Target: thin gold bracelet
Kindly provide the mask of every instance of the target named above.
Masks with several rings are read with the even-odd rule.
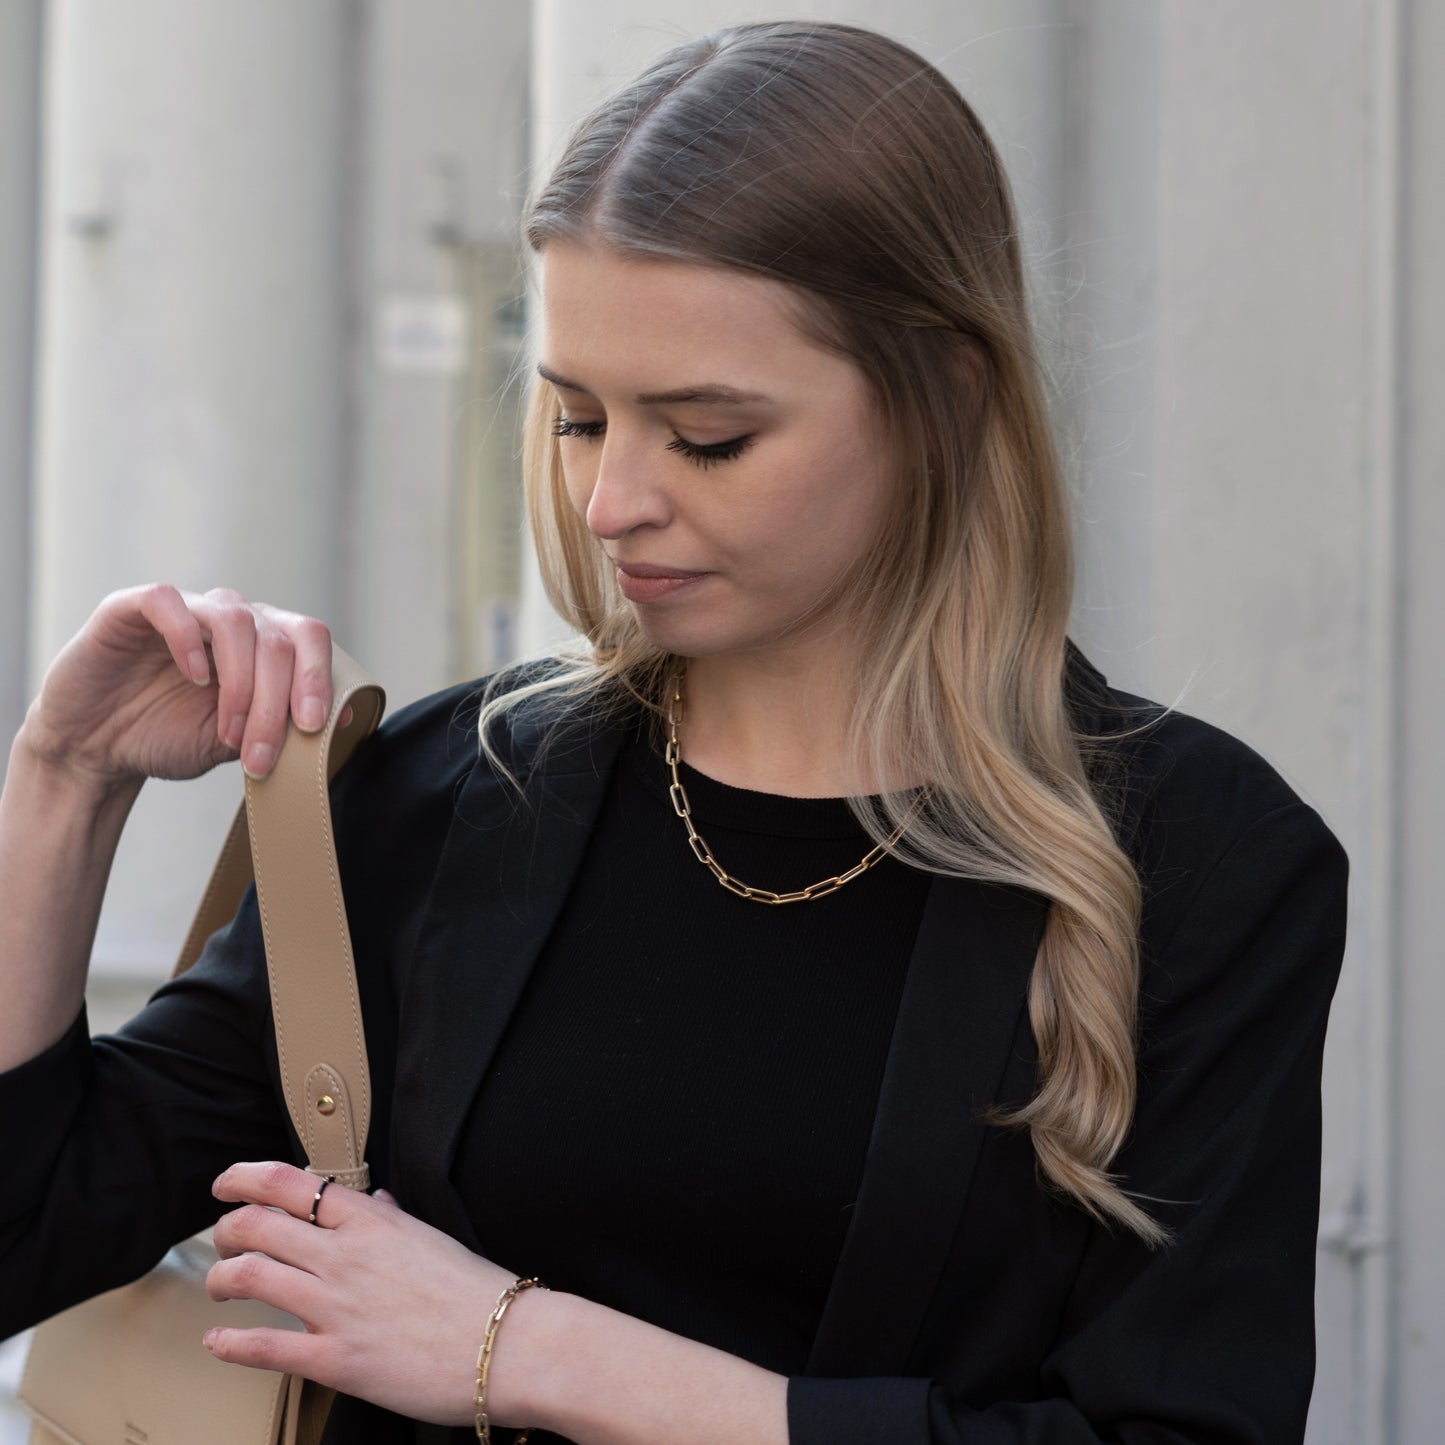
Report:
[[[492,1351],[502,1318],[518,1294],[531,1287],[548,1288],[538,1278],[518,1278],[515,1283],[501,1293],[489,1317],[477,1358],[474,1403],[476,1408],[475,1425],[477,1438],[485,1445],[491,1445],[490,1426],[486,1407],[488,1382]],[[532,1427],[528,1427],[515,1437],[514,1445],[525,1445]]]

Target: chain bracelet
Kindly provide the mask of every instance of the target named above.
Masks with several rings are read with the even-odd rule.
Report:
[[[531,1287],[548,1288],[537,1277],[518,1280],[501,1293],[488,1319],[477,1359],[474,1398],[476,1436],[483,1445],[491,1445],[490,1426],[487,1410],[487,1392],[491,1358],[496,1336],[505,1313],[518,1294]],[[529,1427],[516,1436],[514,1445],[524,1445],[531,1431]]]

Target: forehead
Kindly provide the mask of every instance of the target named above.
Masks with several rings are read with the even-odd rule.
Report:
[[[841,362],[805,336],[798,324],[799,304],[795,292],[783,284],[735,270],[675,261],[630,257],[606,248],[554,243],[543,250],[538,261],[542,357],[556,371],[590,382],[589,371],[624,371],[639,380],[682,367],[717,381],[755,387],[761,374],[784,377],[792,368]]]

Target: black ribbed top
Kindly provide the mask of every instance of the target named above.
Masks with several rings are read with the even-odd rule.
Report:
[[[725,891],[694,856],[667,796],[668,771],[654,742],[639,735],[624,746],[581,871],[500,1045],[462,1139],[455,1176],[487,1254],[497,1263],[789,1374],[803,1370],[857,1195],[896,1011],[929,879],[889,858],[826,898],[774,908],[743,900]],[[725,869],[748,884],[785,892],[848,869],[872,847],[843,799],[791,799],[723,785],[682,765],[696,826]]]

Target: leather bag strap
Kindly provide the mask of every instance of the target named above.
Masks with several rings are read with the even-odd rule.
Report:
[[[306,1151],[311,1171],[360,1190],[370,1186],[365,1154],[371,1109],[370,1078],[352,950],[336,859],[328,784],[359,742],[376,729],[385,707],[385,694],[342,649],[333,646],[333,704],[325,727],[312,735],[290,727],[272,772],[263,780],[245,779],[245,801],[230,829],[176,965],[177,975],[194,963],[210,934],[230,920],[255,873],[283,1089],[288,1112]],[[349,703],[354,717],[344,730],[338,726],[339,715]]]

